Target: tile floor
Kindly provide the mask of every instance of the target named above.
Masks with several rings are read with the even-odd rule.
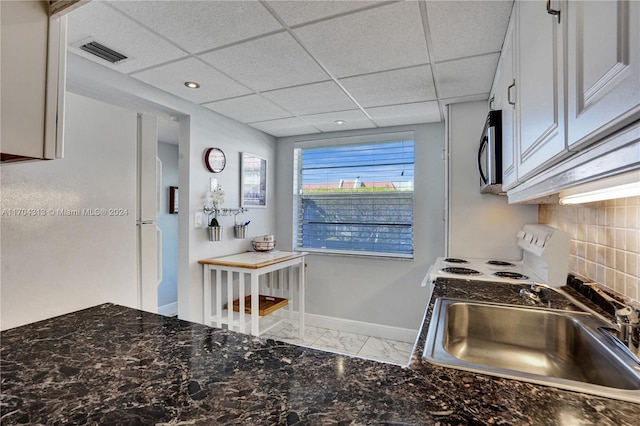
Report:
[[[260,335],[264,338],[270,338],[294,344],[332,352],[350,355],[373,360],[405,366],[408,364],[413,347],[412,343],[397,341],[321,328],[310,326],[305,326],[305,337],[301,340],[298,334],[297,323],[286,320],[283,323]]]

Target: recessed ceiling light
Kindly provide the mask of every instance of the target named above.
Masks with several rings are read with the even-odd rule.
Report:
[[[192,81],[188,81],[183,84],[188,88],[192,89],[196,89],[200,88],[200,84],[197,83]]]
[[[344,120],[337,120],[333,122],[338,125],[342,125],[346,124],[346,121]]]

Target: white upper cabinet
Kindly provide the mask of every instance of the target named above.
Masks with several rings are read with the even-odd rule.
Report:
[[[569,27],[568,38],[568,112],[568,144],[570,150],[577,150],[640,118],[640,1],[608,0],[606,1],[573,1],[568,4],[567,22]]]
[[[503,190],[507,190],[514,186],[517,182],[516,154],[515,150],[517,137],[516,114],[516,105],[517,87],[515,77],[515,62],[514,49],[516,40],[515,35],[515,24],[516,20],[512,19],[508,27],[501,55],[497,69],[494,83],[493,104],[494,109],[498,110],[502,110],[502,161],[503,179],[502,186]]]
[[[519,180],[529,177],[566,152],[565,135],[564,62],[564,53],[563,46],[566,26],[565,22],[566,2],[562,1],[545,2],[546,1],[519,1],[516,10],[518,32],[517,57],[517,110],[519,126],[519,136],[516,149],[518,173]],[[560,15],[551,14],[559,9]]]
[[[66,46],[66,17],[49,19],[49,1],[0,1],[0,11],[1,29],[0,37],[1,89],[1,163],[39,159],[52,159],[62,157],[62,133],[64,96]]]
[[[507,190],[510,200],[525,201],[548,195],[549,189],[537,183],[541,176],[553,176],[554,170],[560,170],[580,155],[584,159],[599,155],[625,141],[609,137],[625,131],[640,120],[640,1],[608,0],[587,1],[545,0],[516,0],[492,90],[494,109],[502,109],[503,137],[503,189]]]

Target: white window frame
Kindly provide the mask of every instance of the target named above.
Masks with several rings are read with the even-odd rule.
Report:
[[[392,132],[333,138],[298,141],[294,142],[293,213],[292,236],[295,250],[322,254],[367,257],[378,257],[410,260],[414,258],[415,240],[415,177],[412,195],[413,214],[411,227],[413,236],[412,241],[413,245],[411,253],[402,253],[370,251],[348,250],[329,249],[302,247],[298,245],[299,239],[298,234],[301,208],[300,204],[302,199],[301,194],[301,154],[303,149],[318,148],[345,145],[390,142],[404,140],[414,140],[414,171],[416,162],[415,153],[415,138],[413,130],[406,132]]]

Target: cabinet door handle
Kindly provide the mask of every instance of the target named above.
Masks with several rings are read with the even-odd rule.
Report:
[[[515,87],[515,80],[508,88],[507,92],[508,102],[510,105],[514,106],[516,105],[515,101],[512,101],[511,96],[511,89]]]
[[[546,5],[546,9],[548,14],[552,15],[557,16],[558,22],[559,24],[560,22],[560,10],[556,10],[551,8],[551,0],[547,0]]]

